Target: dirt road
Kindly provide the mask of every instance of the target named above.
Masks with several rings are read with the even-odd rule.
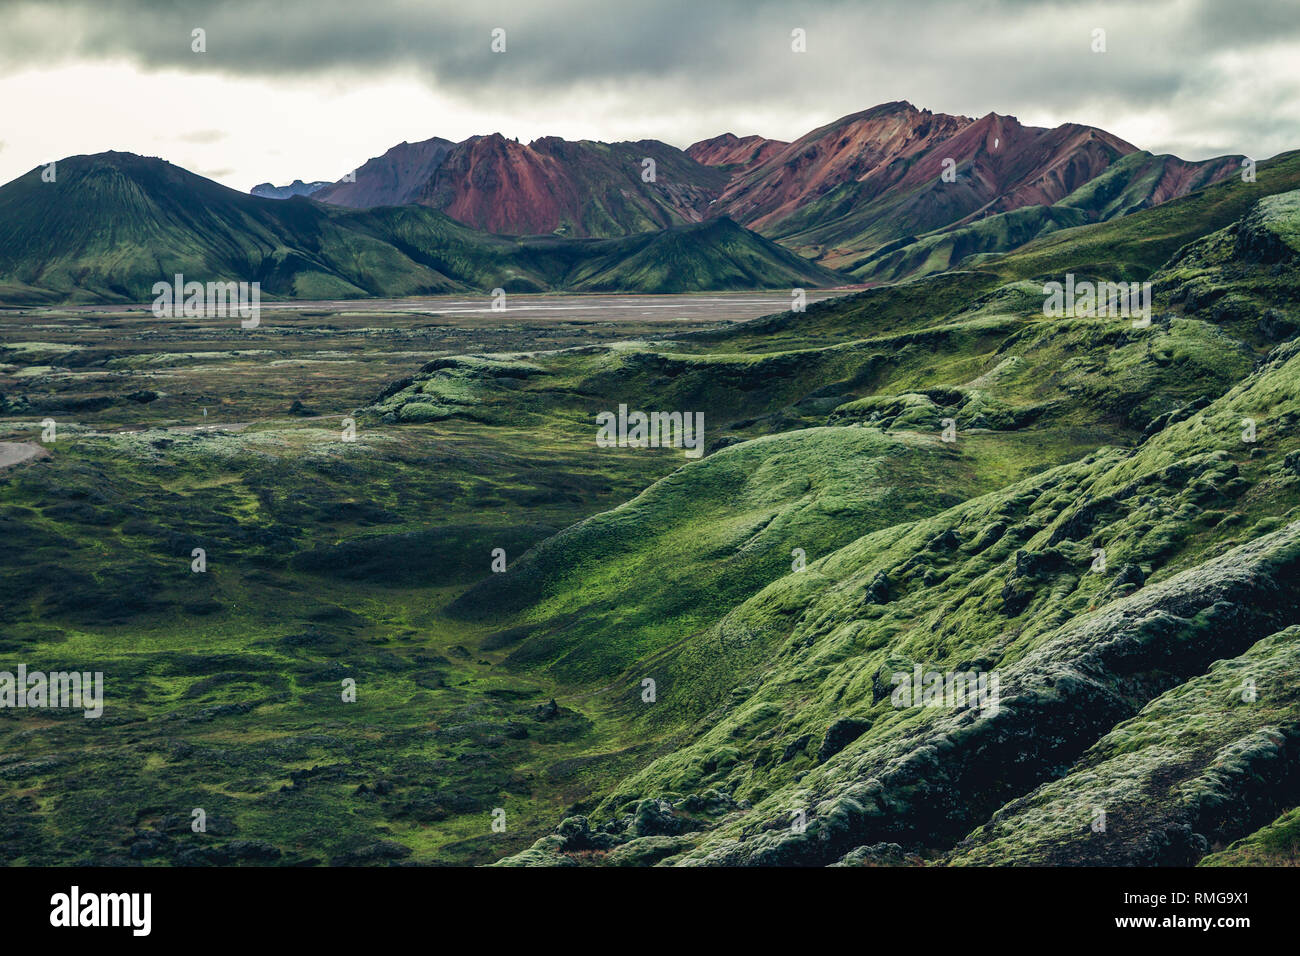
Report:
[[[43,447],[37,444],[25,442],[0,442],[0,468],[5,468],[39,456],[49,454]]]

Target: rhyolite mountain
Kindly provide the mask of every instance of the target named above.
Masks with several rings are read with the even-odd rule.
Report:
[[[627,143],[572,142],[549,136],[526,145],[496,134],[471,138],[450,151],[416,201],[442,211],[457,220],[485,231],[516,234],[610,237],[638,233],[702,220],[729,177],[724,171],[701,165],[679,150],[655,140]]]
[[[654,140],[611,144],[546,137],[526,144],[495,134],[446,145],[435,164],[359,169],[356,184],[340,183],[315,195],[319,200],[361,207],[408,201],[432,207],[474,228],[514,235],[618,236],[724,215],[808,258],[868,281],[890,281],[956,267],[968,256],[1002,252],[1057,229],[1104,220],[1176,198],[1233,173],[1239,156],[1195,162],[1153,155],[1103,130],[1072,123],[1048,129],[1022,125],[1015,117],[991,113],[978,119],[923,110],[905,102],[890,102],[839,119],[790,142],[727,133],[692,144],[684,151]],[[646,158],[656,163],[653,182],[641,176]]]
[[[924,233],[902,237],[863,254],[853,254],[844,258],[823,257],[822,262],[839,261],[845,269],[864,281],[893,281],[955,268],[978,268],[985,257],[1018,248],[1025,243],[1063,229],[1115,219],[1188,194],[1234,174],[1239,168],[1239,157],[1225,157],[1194,163],[1171,156],[1138,151],[1124,156],[1099,175],[1052,205],[1032,204]]]
[[[472,137],[458,144],[437,137],[417,144],[403,143],[358,168],[353,178],[335,183],[313,195],[319,201],[356,208],[414,203],[434,208],[475,229],[513,235],[558,235],[572,237],[615,237],[701,221],[730,178],[728,172],[695,160],[687,153],[657,141],[605,143],[547,137],[525,144],[498,134]]]
[[[481,233],[423,205],[403,205],[353,211],[299,197],[276,201],[239,193],[159,159],[111,152],[60,160],[56,182],[43,182],[38,168],[0,188],[0,301],[10,304],[33,302],[138,302],[151,300],[153,285],[178,273],[197,281],[258,281],[267,296],[313,298],[409,295],[472,291],[627,291],[660,292],[840,285],[847,280],[726,219],[608,239],[518,238]]]
[[[730,132],[691,144],[686,150],[686,154],[702,165],[724,167],[734,173],[747,170],[766,161],[790,144],[784,141],[767,139],[756,135],[738,137]]]
[[[984,240],[970,252],[1001,252],[1058,227],[1104,220],[1177,197],[1230,174],[1238,165],[1233,156],[1192,164],[1173,157],[1155,157],[1102,130],[1071,123],[1050,129],[1024,126],[1014,117],[991,113],[979,119],[938,114],[903,103],[890,103],[844,118],[813,131],[734,180],[714,208],[811,258],[869,279],[893,279],[955,267],[962,257],[914,256],[914,267],[882,276],[873,271],[876,258],[954,231],[975,228]],[[985,220],[1026,210],[1017,228],[979,229]]]

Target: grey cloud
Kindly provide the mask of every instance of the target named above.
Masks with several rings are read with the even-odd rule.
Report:
[[[1113,62],[1096,78],[1052,76],[1053,82],[1107,82],[1107,77],[1158,74],[1197,48],[1271,43],[1283,36],[1300,37],[1300,20],[1270,0],[1237,0],[1233,4],[1160,2],[1050,3],[889,0],[865,4],[831,0],[815,3],[784,3],[773,0],[662,0],[653,4],[610,5],[606,0],[560,0],[528,5],[500,1],[415,3],[398,0],[209,0],[98,0],[10,0],[4,6],[7,30],[0,37],[0,65],[128,55],[144,65],[248,74],[318,73],[341,69],[421,68],[445,88],[524,81],[546,85],[680,75],[699,78],[742,74],[761,83],[766,61],[789,56],[789,30],[799,25],[809,30],[809,61],[836,59],[809,71],[819,78],[853,75],[864,65],[900,70],[910,64],[935,67],[951,56],[952,78],[1014,59],[1045,65],[1082,57],[1089,39],[1063,27],[1079,18],[1109,30]],[[506,28],[509,48],[504,55],[489,52],[491,28]],[[208,52],[191,53],[189,32],[197,26],[207,30]],[[1045,26],[1028,44],[1015,32],[1017,24],[1038,21]],[[1146,31],[1159,24],[1160,37]],[[1170,81],[1149,88],[1156,94]]]
[[[707,114],[760,105],[772,112],[809,111],[808,126],[891,99],[905,99],[932,109],[969,114],[1034,112],[1087,122],[1086,105],[1104,103],[1114,112],[1180,108],[1194,121],[1220,123],[1200,138],[1208,143],[1230,133],[1258,143],[1273,136],[1257,119],[1199,114],[1193,94],[1203,88],[1238,82],[1209,65],[1225,48],[1244,53],[1300,40],[1300,17],[1276,0],[1111,0],[1032,3],[1027,0],[876,0],[869,4],[832,0],[794,4],[777,0],[672,0],[614,5],[605,0],[559,0],[530,4],[493,0],[417,3],[412,0],[282,0],[272,3],[249,0],[10,1],[2,6],[6,31],[0,35],[0,72],[37,64],[128,57],[145,69],[166,68],[244,76],[358,77],[417,70],[433,88],[472,104],[515,104],[525,114],[531,102],[586,90],[611,93],[647,115],[687,109]],[[795,26],[808,30],[808,53],[791,54],[788,35]],[[499,26],[507,30],[507,53],[490,53],[490,31]],[[1093,26],[1106,29],[1108,52],[1096,55],[1089,48]],[[190,31],[199,26],[207,31],[207,53],[190,52]],[[1295,89],[1279,86],[1277,96],[1295,97]]]

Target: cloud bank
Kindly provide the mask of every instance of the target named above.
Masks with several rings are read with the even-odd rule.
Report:
[[[343,123],[355,134],[332,139],[341,151],[321,170],[320,142],[278,144],[294,175],[334,175],[400,140],[499,131],[524,138],[550,133],[607,139],[655,137],[680,145],[724,131],[791,138],[844,114],[898,98],[938,111],[977,116],[995,110],[1041,126],[1069,121],[1101,126],[1144,148],[1198,158],[1235,151],[1262,158],[1300,144],[1300,21],[1292,4],[1274,0],[1109,2],[994,0],[890,0],[791,3],[772,0],[678,0],[612,5],[606,0],[415,2],[411,0],[225,0],[162,2],[151,0],[13,0],[0,4],[0,87],[42,76],[63,124],[93,128],[104,121],[102,99],[89,96],[83,113],[69,84],[97,69],[122,78],[122,113],[151,109],[139,92],[163,85],[222,85],[231,93],[229,109],[204,96],[196,116],[154,116],[155,143],[119,142],[117,148],[156,152],[168,134],[204,154],[204,166],[252,176],[255,163],[270,164],[268,115],[292,116],[287,132]],[[33,107],[0,130],[11,145],[54,139],[39,128],[43,111]],[[805,54],[790,49],[795,28],[807,34]],[[492,52],[492,32],[505,30],[505,53]],[[204,30],[205,52],[194,52],[194,30]],[[122,122],[123,137],[139,137],[135,122]],[[1097,30],[1105,30],[1105,53],[1094,52]],[[404,134],[385,144],[376,138],[401,129]],[[3,179],[17,174],[7,153]],[[538,128],[543,120],[565,128]]]

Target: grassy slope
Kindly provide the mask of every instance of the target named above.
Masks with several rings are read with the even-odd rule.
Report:
[[[697,465],[685,465],[621,508],[591,518],[533,549],[506,574],[492,576],[460,598],[451,610],[463,616],[509,622],[526,636],[510,656],[511,665],[552,669],[574,682],[598,682],[618,673],[642,657],[698,637],[730,606],[791,569],[794,549],[801,548],[810,561],[861,535],[911,514],[927,514],[973,492],[990,471],[980,457],[986,448],[950,449],[935,440],[886,436],[873,429],[818,428],[769,436],[719,451]]]
[[[593,815],[611,822],[616,860],[829,863],[860,845],[888,839],[937,855],[998,807],[1061,775],[1114,725],[1154,699],[1300,618],[1300,610],[1284,585],[1300,560],[1295,525],[1262,538],[1300,516],[1300,473],[1291,464],[1299,448],[1285,426],[1300,416],[1300,354],[1285,345],[1256,373],[1251,357],[1269,350],[1256,319],[1295,281],[1294,246],[1288,266],[1251,262],[1260,230],[1290,242],[1290,203],[1280,198],[1243,227],[1213,234],[1156,277],[1176,315],[1148,330],[1072,327],[1057,357],[1021,378],[1018,386],[1106,402],[1104,383],[1124,395],[1126,367],[1147,407],[1131,418],[1151,421],[1154,435],[1132,450],[1107,449],[928,517],[872,531],[800,572],[786,574],[744,603],[723,602],[706,632],[628,669],[653,675],[667,691],[639,717],[649,732],[677,732],[677,748],[616,788]],[[881,679],[918,662],[938,670],[1000,669],[1008,704],[998,719],[892,709]],[[1222,784],[1247,813],[1194,817],[1208,846],[1264,824],[1297,798],[1288,787],[1258,789],[1248,773]],[[1183,310],[1190,290],[1208,282],[1229,287],[1240,300],[1232,311]],[[719,828],[691,814],[704,792],[728,795]],[[914,402],[882,422],[890,429],[933,433],[931,416],[910,417]],[[546,860],[586,839],[561,832],[519,859]],[[1089,800],[1090,772],[1062,776],[1054,786],[1081,805]],[[1032,330],[997,354],[1023,362],[1047,337]],[[1155,802],[1128,778],[1114,812]],[[1062,354],[1077,358],[1073,381],[1045,375]],[[1111,850],[1142,860],[1142,839],[1131,830]],[[1243,739],[1275,718],[1261,708],[1243,716]],[[804,808],[813,822],[805,835],[788,830],[789,809]],[[1238,434],[1244,416],[1257,420],[1260,441],[1248,446]],[[621,621],[635,621],[635,588],[622,588]],[[1090,573],[1094,546],[1107,549],[1109,573]],[[1068,337],[1094,338],[1099,366]],[[1203,763],[1176,764],[1190,788]],[[1233,727],[1205,717],[1227,747]],[[561,661],[572,624],[549,649]],[[1158,415],[1160,402],[1188,409],[1171,418]],[[695,591],[694,607],[711,604],[713,589]],[[1197,390],[1206,392],[1202,410],[1184,403]],[[564,605],[548,590],[538,608]],[[1289,715],[1291,706],[1272,695],[1269,705]],[[1160,859],[1187,859],[1186,845]],[[560,536],[546,546],[561,549],[573,539]],[[1264,762],[1278,757],[1265,740]],[[674,600],[691,604],[679,585]],[[850,718],[852,733],[833,727]],[[634,680],[621,693],[634,700]]]
[[[935,850],[953,842],[966,826],[1066,768],[1107,726],[1217,658],[1240,653],[1298,615],[1293,596],[1282,596],[1300,557],[1294,525],[1275,547],[1276,556],[1256,564],[1243,550],[1228,550],[1220,567],[1202,562],[1300,516],[1297,476],[1283,465],[1296,442],[1279,434],[1275,423],[1297,413],[1294,395],[1300,361],[1293,356],[1197,417],[1163,432],[1135,454],[1108,452],[957,507],[934,518],[868,535],[798,575],[787,576],[729,614],[713,633],[657,669],[677,677],[666,682],[687,701],[699,697],[698,675],[717,671],[723,632],[743,633],[766,650],[749,654],[750,677],[699,722],[699,737],[620,786],[597,813],[618,818],[642,799],[718,789],[755,805],[716,832],[702,834],[695,858],[721,862],[829,862],[858,845],[887,840]],[[983,723],[942,711],[898,711],[889,706],[887,675],[917,663],[939,671],[1000,669],[1003,676],[1003,719]],[[1260,413],[1272,436],[1262,455],[1251,458],[1234,433],[1242,412]],[[847,717],[859,721],[857,740],[829,760],[819,755],[834,723]],[[1287,788],[1252,794],[1265,815],[1295,798]],[[806,807],[814,822],[806,837],[787,830],[789,807]],[[1094,545],[1106,548],[1111,574],[1088,573]],[[1148,586],[1137,592],[1117,572],[1131,565],[1142,570]],[[1211,836],[1223,839],[1264,821],[1257,816]],[[1059,781],[1058,791],[1090,785],[1083,773]],[[932,761],[933,746],[949,752],[941,765]],[[1131,785],[1125,800],[1147,802]],[[1185,645],[1173,656],[1162,641]],[[1169,578],[1179,568],[1191,569],[1183,580]],[[939,544],[950,531],[959,545]]]
[[[356,444],[342,443],[335,423],[308,422],[299,427],[271,426],[233,435],[150,431],[115,436],[66,430],[45,461],[6,473],[0,485],[3,646],[5,659],[51,670],[68,666],[105,673],[106,713],[98,722],[64,711],[0,713],[0,806],[7,862],[384,862],[396,842],[425,861],[480,861],[504,853],[589,786],[581,773],[560,779],[533,773],[616,737],[617,729],[574,712],[538,722],[535,708],[554,691],[549,684],[489,667],[474,628],[442,626],[431,612],[486,570],[495,546],[513,556],[584,514],[627,497],[657,475],[654,461],[606,462],[584,443],[504,428],[488,436],[457,427],[407,426],[400,438],[362,429]],[[491,807],[509,806],[512,831],[499,839],[486,826]],[[189,832],[192,807],[208,811],[208,835]],[[207,572],[190,571],[193,547],[207,550]],[[341,680],[357,680],[357,703],[342,703]]]

